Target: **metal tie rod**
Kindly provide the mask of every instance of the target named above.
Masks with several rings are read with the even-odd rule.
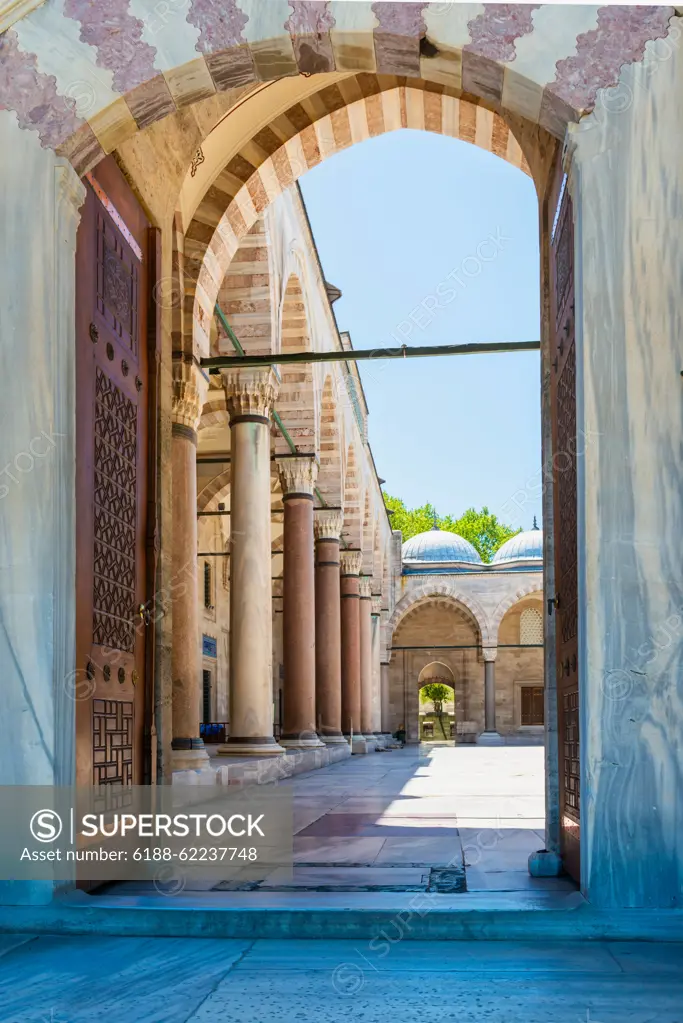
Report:
[[[293,364],[300,363],[335,362],[349,362],[371,360],[478,354],[496,354],[523,351],[540,351],[540,341],[523,341],[521,342],[499,342],[469,343],[454,345],[411,346],[404,345],[396,348],[384,348],[315,352],[310,351],[261,355],[226,355],[201,358],[202,367],[215,372],[223,368],[238,368]]]

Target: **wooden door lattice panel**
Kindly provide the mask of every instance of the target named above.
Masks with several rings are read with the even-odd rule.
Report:
[[[133,756],[134,710],[132,701],[100,700],[93,700],[93,785],[118,784],[129,786],[133,784]]]
[[[563,729],[562,740],[563,744],[565,808],[573,811],[578,820],[580,812],[580,777],[579,754],[579,697],[578,690],[563,693]]]
[[[93,604],[93,643],[127,652],[134,651],[135,565],[136,534],[137,440],[137,407],[97,366],[96,373],[96,386],[94,460],[94,581]]]
[[[559,513],[558,571],[557,586],[563,598],[560,611],[561,639],[564,644],[577,636],[577,605],[578,599],[577,570],[577,480],[576,451],[575,346],[572,340],[557,386],[557,442],[556,473]]]

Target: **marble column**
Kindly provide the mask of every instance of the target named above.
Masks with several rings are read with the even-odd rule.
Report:
[[[372,730],[375,736],[380,736],[382,732],[382,708],[380,652],[381,644],[381,613],[382,599],[381,594],[372,594],[371,642],[372,682]]]
[[[341,730],[342,714],[341,675],[342,668],[341,641],[340,552],[339,548],[343,517],[342,508],[324,508],[314,510],[314,525],[316,556],[315,579],[315,659],[316,681],[316,721],[318,733],[326,745],[346,742]]]
[[[324,747],[316,732],[315,663],[314,517],[314,489],[318,466],[314,455],[293,455],[278,458],[277,462],[283,494],[284,513],[283,562],[283,589],[284,599],[283,622],[284,702],[283,729],[280,744],[288,748]]]
[[[197,572],[197,469],[196,465],[197,429],[208,387],[208,380],[195,363],[178,360],[173,365],[172,422],[172,501],[173,517],[172,568],[173,573],[172,634],[172,770],[208,768],[209,760],[200,732],[201,680],[201,659]]]
[[[495,672],[495,662],[497,654],[497,648],[484,648],[482,652],[484,659],[484,690],[485,712],[485,730],[477,739],[477,743],[481,745],[496,746],[504,744],[504,740],[496,730],[496,695]]]
[[[224,370],[223,376],[231,433],[231,525],[230,676],[230,732],[227,743],[218,750],[221,755],[257,756],[280,755],[285,751],[273,737],[271,538],[270,413],[277,391],[277,378],[274,370]]]
[[[680,296],[683,259],[683,139],[681,105],[683,90],[683,20],[673,17],[668,38],[646,46],[643,60],[623,66],[618,90],[606,90],[595,112],[568,130],[569,182],[575,216],[578,563],[578,650],[581,794],[581,887],[590,904],[603,910],[626,908],[680,910],[683,905],[683,604],[680,563],[683,510],[681,497],[683,416],[683,303]]]
[[[374,750],[375,742],[375,737],[373,733],[372,696],[372,622],[371,618],[372,608],[372,597],[371,593],[372,581],[371,577],[361,576],[359,582],[360,595],[359,612],[359,620],[361,675],[361,730],[369,748]]]
[[[4,785],[73,785],[75,780],[75,700],[79,698],[82,675],[76,664],[75,403],[75,242],[86,189],[67,160],[42,147],[37,131],[19,129],[15,113],[0,109],[0,147],[6,155],[0,174],[0,263],[4,296],[0,306],[0,397],[3,413],[0,435],[0,503],[2,519],[0,538],[0,661],[2,665],[2,713],[0,717],[0,783]],[[52,881],[0,881],[0,904],[45,903],[52,900]]]
[[[342,672],[342,731],[345,736],[354,740],[352,750],[365,752],[365,744],[361,728],[361,676],[360,621],[359,606],[360,602],[359,577],[362,559],[362,553],[357,550],[346,550],[340,552],[341,571],[340,576]]]
[[[390,708],[389,689],[389,662],[380,664],[381,678],[381,704],[382,726],[382,733],[389,736],[392,732],[392,725]]]

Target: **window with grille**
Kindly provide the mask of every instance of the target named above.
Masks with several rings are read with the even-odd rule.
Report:
[[[208,561],[204,562],[204,597],[205,607],[211,611],[213,608],[212,570],[211,565]]]
[[[540,611],[535,608],[527,608],[520,614],[520,645],[542,645],[544,641],[543,632],[543,619]]]
[[[523,686],[521,689],[521,722],[522,726],[544,725],[544,688],[541,686]]]
[[[202,673],[203,678],[202,683],[203,713],[203,723],[207,723],[211,722],[212,715],[211,708],[211,699],[212,675],[211,671],[205,669]]]

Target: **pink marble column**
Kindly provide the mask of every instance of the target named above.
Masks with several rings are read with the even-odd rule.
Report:
[[[372,605],[372,597],[371,593],[372,581],[371,577],[361,576],[359,585],[360,591],[359,618],[361,674],[361,730],[370,747],[374,749],[375,739],[373,732],[372,699],[372,623],[371,619]]]
[[[361,666],[359,604],[359,576],[362,558],[361,552],[357,550],[345,550],[340,553],[341,566],[340,583],[341,612],[342,682],[342,731],[347,738],[353,737],[365,747],[361,729]]]
[[[278,458],[278,465],[283,493],[284,513],[284,564],[283,569],[284,619],[283,623],[284,703],[283,732],[279,742],[287,748],[310,748],[324,745],[316,734],[315,675],[315,622],[313,492],[317,471],[315,456],[295,456]]]
[[[343,521],[342,508],[323,508],[315,510],[314,525],[316,549],[315,589],[316,611],[315,644],[316,672],[316,720],[318,733],[326,745],[346,742],[342,733],[342,667],[340,573],[340,537]]]

